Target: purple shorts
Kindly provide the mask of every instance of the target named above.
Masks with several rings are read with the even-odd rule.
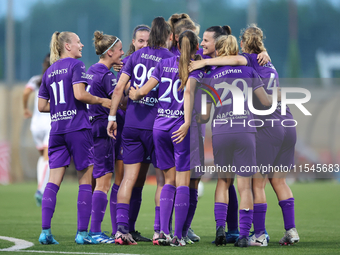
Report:
[[[182,142],[178,144],[174,143],[171,138],[173,132],[177,131],[180,126],[181,125],[177,125],[173,127],[168,131],[166,131],[155,129],[153,131],[153,136],[155,144],[155,149],[158,167],[162,170],[165,170],[170,168],[176,166],[176,171],[190,171],[190,133],[189,135],[190,130]]]
[[[256,155],[257,165],[261,167],[261,173],[264,174],[271,172],[269,166],[281,166],[288,167],[290,170],[294,165],[294,158],[296,139],[296,131],[295,127],[289,127],[276,126],[272,127],[265,127],[257,129],[256,140]],[[263,168],[264,165],[267,168]]]
[[[71,160],[71,156],[73,156],[75,167],[79,171],[84,169],[89,166],[94,164],[93,159],[93,142],[92,133],[90,129],[84,129],[76,131],[65,134],[51,134],[49,139],[49,143],[48,152],[50,168],[52,169],[61,167],[65,167],[69,165]]]
[[[240,176],[247,177],[254,175],[256,172],[256,148],[255,133],[228,133],[222,134],[213,135],[212,140],[215,167],[216,171],[226,173],[235,173]]]
[[[204,166],[204,138],[202,135],[201,129],[201,125],[193,124],[195,125],[191,125],[190,130],[190,163],[191,175],[191,179],[196,179],[201,177],[205,172],[201,171],[201,167],[199,166]]]
[[[142,162],[147,163],[153,162],[154,167],[157,167],[155,154],[154,150],[153,135],[153,130],[148,130],[126,127],[125,126],[122,133],[123,155],[123,160],[124,164],[133,164]]]
[[[108,137],[93,137],[94,145],[94,159],[93,176],[94,178],[98,178],[103,176],[109,173],[113,173],[114,169],[115,156],[113,152],[114,152],[114,148],[115,140],[110,137],[106,136]]]

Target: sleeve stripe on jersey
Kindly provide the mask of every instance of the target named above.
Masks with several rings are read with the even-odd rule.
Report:
[[[49,98],[47,97],[43,97],[45,96],[38,95],[38,97],[44,99],[49,100]]]
[[[150,79],[151,77],[155,79],[159,82],[159,79],[153,75],[151,75]]]
[[[87,84],[87,80],[82,80],[84,81],[76,81],[71,84],[74,85],[79,83],[83,83]]]
[[[131,77],[131,74],[125,71],[122,71],[122,73],[124,73],[130,77]]]

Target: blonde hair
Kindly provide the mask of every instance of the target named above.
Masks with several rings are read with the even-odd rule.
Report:
[[[263,32],[260,28],[258,28],[256,24],[251,24],[245,29],[241,31],[241,33],[240,38],[243,43],[243,48],[244,52],[249,53],[253,53],[258,54],[264,51],[266,51],[266,49],[264,46],[263,40],[265,39]]]
[[[95,31],[94,33],[94,37],[93,39],[96,52],[97,55],[100,55],[100,58],[102,58],[106,55],[102,53],[106,53],[109,49],[109,46],[111,49],[112,45],[114,47],[113,43],[116,42],[117,44],[117,37],[115,36],[104,34],[103,32],[99,31]]]
[[[57,31],[53,33],[50,44],[50,63],[51,65],[55,62],[60,59],[61,54],[64,52],[64,44],[66,43],[70,43],[71,41],[70,39],[72,32],[65,31],[63,32],[59,32]]]
[[[218,56],[224,56],[237,55],[239,51],[238,43],[236,37],[232,35],[228,35],[228,36],[223,35],[223,36],[218,37],[216,41],[215,46],[216,51],[218,51]]]
[[[183,90],[185,86],[189,76],[189,70],[188,70],[191,58],[191,55],[195,53],[197,49],[198,41],[198,36],[194,32],[190,30],[186,30],[180,35],[179,40],[180,49],[181,53],[179,61],[179,77],[181,81],[181,85],[178,90]]]

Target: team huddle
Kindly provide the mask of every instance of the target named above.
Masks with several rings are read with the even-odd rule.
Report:
[[[204,172],[197,171],[204,163],[204,148],[205,124],[212,118],[212,141],[215,166],[233,166],[236,170],[232,172],[219,172],[215,195],[215,207],[216,235],[214,243],[218,246],[233,242],[237,247],[258,246],[268,246],[269,238],[265,228],[265,220],[267,205],[264,189],[268,179],[276,193],[283,215],[285,234],[279,242],[282,246],[300,241],[295,226],[294,197],[285,181],[286,173],[241,171],[241,166],[272,165],[293,165],[296,136],[295,127],[282,127],[278,121],[269,125],[264,121],[273,117],[280,120],[293,118],[287,106],[287,115],[280,115],[280,104],[272,114],[265,116],[257,116],[249,109],[247,100],[252,98],[255,109],[268,110],[276,100],[280,102],[279,78],[263,44],[263,31],[255,25],[248,26],[240,35],[242,54],[229,26],[213,26],[205,30],[201,44],[199,44],[199,26],[193,22],[187,14],[173,14],[167,22],[163,17],[154,18],[151,26],[139,25],[134,30],[130,49],[123,60],[122,42],[118,37],[94,31],[94,51],[100,60],[87,69],[81,60],[83,44],[74,32],[54,32],[50,45],[50,65],[43,74],[39,91],[38,106],[39,112],[50,112],[51,126],[48,147],[50,174],[41,198],[42,214],[42,231],[39,238],[40,244],[58,244],[51,232],[51,221],[55,210],[57,194],[67,166],[73,158],[79,182],[76,244],[114,243],[124,245],[135,245],[139,242],[152,242],[156,245],[184,246],[200,240],[190,227],[195,214],[198,200],[198,185]],[[150,162],[155,167],[157,182],[155,205],[154,236],[150,240],[134,229],[142,200],[142,192]],[[235,114],[232,85],[244,93],[244,114]],[[102,231],[101,225],[109,201],[112,230],[110,237]],[[235,176],[240,197],[239,204],[234,184]],[[244,125],[256,119],[258,125]],[[253,223],[255,233],[249,233]],[[117,78],[110,68],[118,71]],[[113,172],[115,179],[111,186]],[[174,210],[174,231],[172,220]],[[248,95],[248,88],[253,92]],[[222,121],[223,125],[214,124]]]

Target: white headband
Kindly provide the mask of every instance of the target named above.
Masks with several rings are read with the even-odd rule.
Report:
[[[117,41],[121,40],[117,37],[116,39],[111,46],[107,48],[108,49],[104,51],[101,55],[101,56],[105,54],[106,52],[107,54],[107,51],[113,47],[117,42]]]

